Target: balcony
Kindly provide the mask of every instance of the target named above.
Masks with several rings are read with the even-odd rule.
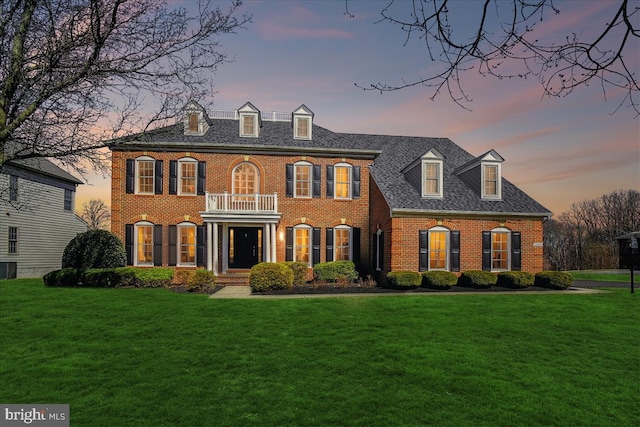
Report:
[[[263,214],[278,213],[277,193],[271,194],[230,194],[226,193],[206,193],[206,213],[213,213],[256,214]]]

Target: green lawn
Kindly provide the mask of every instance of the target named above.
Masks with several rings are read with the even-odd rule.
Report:
[[[0,403],[69,403],[72,426],[487,426],[633,426],[640,420],[638,348],[640,333],[640,299],[623,289],[601,294],[459,295],[299,299],[213,300],[200,295],[176,294],[160,289],[81,289],[45,288],[39,280],[0,281]]]
[[[628,271],[624,273],[617,273],[605,272],[597,270],[579,270],[577,271],[569,271],[568,273],[576,280],[598,281],[607,282],[617,282],[630,283],[630,272]],[[640,282],[640,275],[636,270],[634,273],[634,282]]]

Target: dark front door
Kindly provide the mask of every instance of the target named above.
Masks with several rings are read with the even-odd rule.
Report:
[[[249,268],[262,261],[262,228],[252,227],[231,227],[229,230],[229,268]]]

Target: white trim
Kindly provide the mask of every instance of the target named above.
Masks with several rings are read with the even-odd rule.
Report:
[[[232,193],[234,195],[243,194],[241,195],[248,194],[252,195],[259,194],[260,186],[260,172],[257,166],[253,163],[249,161],[244,161],[239,163],[233,168],[231,177]],[[253,169],[255,174],[254,185],[254,193],[239,193],[236,188],[236,184],[235,175],[237,170],[240,166],[245,164],[250,165]]]
[[[334,199],[339,200],[351,200],[353,197],[352,191],[353,183],[353,165],[343,162],[333,165],[334,174],[333,178],[334,194]],[[347,187],[348,191],[348,197],[339,197],[337,189],[338,182],[337,177],[337,168],[348,168],[349,170],[347,175],[348,177],[348,183]]]
[[[307,140],[312,140],[312,120],[311,116],[307,115],[299,115],[294,113],[293,117],[294,131],[294,139]],[[305,135],[299,135],[299,121],[306,120],[307,122],[307,131]]]
[[[189,222],[182,222],[177,225],[177,240],[176,244],[177,246],[176,250],[177,254],[176,266],[181,267],[195,267],[197,262],[197,227],[195,223]],[[189,246],[193,246],[194,251],[193,254],[193,262],[181,262],[182,248],[182,243],[181,234],[183,229],[193,229],[193,245],[186,245]]]
[[[313,194],[313,166],[310,162],[304,161],[299,161],[294,163],[293,178],[293,194],[294,198],[307,199],[312,198]],[[307,196],[298,195],[297,190],[298,186],[297,185],[297,168],[300,166],[304,166],[309,168],[308,194]]]
[[[241,112],[240,117],[239,124],[240,122],[239,131],[239,137],[251,137],[256,138],[258,137],[259,121],[258,113]],[[246,117],[253,117],[254,121],[253,126],[253,131],[250,133],[244,133],[244,122]]]
[[[511,271],[511,235],[512,231],[510,229],[503,227],[498,227],[491,230],[491,272]],[[507,236],[507,247],[506,251],[507,259],[507,264],[506,268],[493,268],[494,250],[494,233],[498,234],[503,234]]]
[[[154,235],[154,224],[150,222],[146,221],[141,221],[134,224],[134,233],[133,262],[134,266],[143,266],[148,267],[154,265],[153,258],[153,251],[154,243],[153,239]],[[151,257],[150,261],[142,263],[138,259],[139,248],[138,235],[138,231],[139,227],[150,227],[151,231]]]
[[[429,247],[427,248],[428,252],[427,267],[427,271],[450,271],[450,253],[451,249],[450,230],[447,228],[441,226],[437,226],[431,228],[427,230],[428,234],[428,241]],[[445,268],[431,268],[431,254],[432,252],[431,247],[432,241],[431,232],[436,233],[446,233],[445,242]]]
[[[490,162],[483,161],[481,164],[481,189],[482,199],[495,200],[502,200],[502,190],[501,163],[495,162]],[[496,194],[487,194],[485,185],[486,181],[485,171],[489,167],[496,167]]]
[[[343,225],[338,226],[334,227],[333,236],[333,261],[338,261],[337,256],[337,247],[336,240],[337,230],[347,230],[349,234],[348,237],[348,260],[353,260],[353,229],[351,226]]]
[[[140,156],[135,158],[134,183],[134,188],[135,194],[147,195],[151,195],[155,194],[155,165],[156,159],[149,156]],[[145,192],[140,191],[140,175],[139,166],[140,162],[152,162],[152,178],[151,191],[149,192],[145,191]]]
[[[177,160],[177,194],[187,196],[193,196],[197,195],[198,165],[198,161],[196,159],[189,157],[185,157]],[[187,163],[194,164],[194,171],[193,192],[183,193],[182,190],[182,182],[183,178],[182,171],[182,166]]]
[[[310,225],[306,224],[299,224],[293,227],[293,243],[292,241],[293,249],[293,261],[298,261],[296,258],[297,251],[296,238],[297,231],[303,229],[307,231],[308,235],[308,245],[307,249],[308,253],[308,266],[312,268],[313,256],[313,229]],[[299,262],[304,262],[303,260]]]
[[[443,161],[438,159],[432,158],[425,158],[423,157],[421,169],[421,177],[422,197],[429,198],[443,198]],[[427,193],[426,182],[427,178],[426,169],[428,165],[433,165],[437,166],[437,184],[438,188],[436,193]]]

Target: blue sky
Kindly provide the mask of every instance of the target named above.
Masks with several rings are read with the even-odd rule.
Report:
[[[433,88],[416,87],[388,93],[360,90],[355,84],[366,86],[372,83],[396,84],[424,76],[436,66],[429,61],[423,42],[415,37],[405,45],[406,37],[399,27],[386,23],[376,23],[388,1],[349,1],[349,10],[355,17],[345,16],[345,1],[246,1],[242,9],[254,16],[247,29],[221,39],[222,47],[235,62],[222,65],[216,72],[214,92],[208,102],[213,108],[234,110],[249,101],[263,111],[292,111],[302,103],[314,111],[316,124],[338,132],[447,137],[476,156],[492,148],[504,157],[503,175],[557,215],[567,210],[572,203],[595,198],[620,188],[640,190],[640,121],[630,109],[623,109],[612,115],[621,99],[610,91],[605,101],[601,85],[593,83],[564,98],[545,98],[536,78],[496,80],[471,71],[464,74],[463,84],[472,102],[465,105],[473,111],[468,111],[457,105],[443,92],[432,101]],[[618,2],[584,1],[555,2],[561,13],[538,24],[541,37],[563,36],[575,30],[586,33],[606,23],[602,17],[612,14]],[[108,179],[90,175],[88,184],[78,189],[78,207],[89,198],[110,199]],[[477,16],[474,1],[455,2],[463,15],[459,15],[462,23]],[[635,58],[626,59],[640,74],[640,43],[635,41]],[[411,3],[402,1],[397,4],[398,12]],[[517,70],[516,64],[506,64],[510,70]]]

